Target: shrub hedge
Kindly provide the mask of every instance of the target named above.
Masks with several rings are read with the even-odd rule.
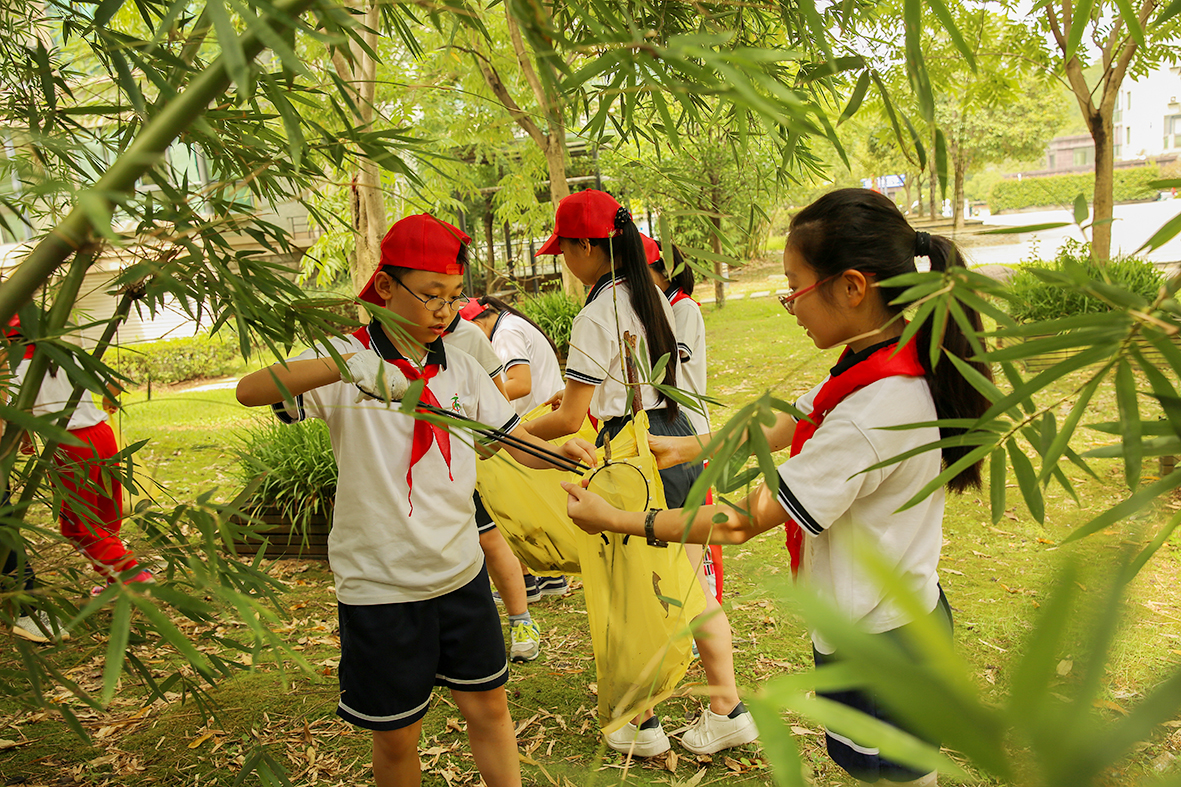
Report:
[[[236,472],[243,485],[261,479],[250,501],[244,506],[247,510],[273,506],[279,513],[300,527],[304,527],[313,515],[322,514],[330,519],[338,481],[338,471],[327,426],[323,421],[311,420],[290,425],[271,420],[244,433],[241,438],[242,446],[237,450],[239,461]]]
[[[241,363],[237,343],[212,335],[199,335],[189,338],[173,339],[116,348],[106,358],[113,368],[140,385],[149,382],[169,384],[200,378],[225,375],[235,370]]]
[[[991,190],[988,201],[991,213],[1034,207],[1057,206],[1070,206],[1078,194],[1091,195],[1094,187],[1094,173],[1079,173],[1025,178],[1019,181],[1010,179],[997,182]],[[1135,167],[1115,170],[1113,182],[1113,197],[1116,202],[1138,200],[1155,199],[1159,190],[1149,185],[1151,181],[1160,179],[1160,168],[1154,164],[1149,166]]]
[[[1089,278],[1110,283],[1140,295],[1151,301],[1156,297],[1164,280],[1162,272],[1152,263],[1132,257],[1117,258],[1099,266],[1091,260],[1089,244],[1068,239],[1052,262],[1035,261],[1021,265],[1008,284],[1013,297],[1007,306],[1010,315],[1019,322],[1028,323],[1055,319],[1082,314],[1107,312],[1112,308],[1105,302],[1089,296],[1080,290],[1045,281],[1034,274],[1033,269],[1063,270],[1069,264],[1081,266]]]
[[[557,347],[560,355],[564,358],[568,355],[569,342],[573,319],[581,309],[583,302],[569,296],[563,290],[554,290],[537,295],[521,298],[514,306],[535,322],[553,341]]]

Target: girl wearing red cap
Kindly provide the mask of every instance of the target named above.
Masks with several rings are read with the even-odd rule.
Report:
[[[566,387],[556,410],[530,423],[531,432],[547,440],[576,432],[589,412],[600,424],[600,442],[617,434],[630,419],[635,398],[648,414],[652,435],[687,436],[696,434],[685,413],[672,401],[663,398],[652,384],[628,385],[622,338],[626,332],[644,345],[636,355],[654,362],[664,356],[669,358],[661,383],[677,386],[678,357],[671,305],[651,283],[641,234],[628,213],[612,196],[598,190],[588,190],[566,197],[557,208],[554,233],[538,254],[563,254],[564,263],[579,280],[591,288],[585,305],[573,322],[566,372]],[[700,635],[696,640],[710,686],[710,705],[681,739],[683,746],[696,753],[711,753],[754,740],[758,736],[752,717],[739,700],[733,669],[733,658],[729,624],[717,605],[712,615],[708,610],[694,623]],[[653,756],[668,750],[670,742],[650,709],[643,717],[606,736],[608,747],[639,756]],[[688,462],[660,470],[668,506],[681,507],[702,465]],[[639,369],[639,380],[649,380],[648,369]],[[700,563],[700,555],[686,554]]]
[[[792,218],[783,265],[791,292],[780,300],[820,350],[846,345],[827,379],[795,403],[810,418],[798,421],[785,413],[763,431],[772,452],[790,447],[790,458],[780,466],[774,486],[760,485],[741,504],[701,506],[688,523],[683,511],[661,511],[647,528],[656,537],[737,545],[785,524],[792,568],[801,580],[861,630],[912,651],[921,617],[951,638],[951,612],[936,571],[943,540],[944,489],[940,488],[917,504],[910,502],[946,469],[957,465],[972,448],[954,441],[962,430],[932,426],[937,419],[973,423],[990,404],[952,357],[986,380],[991,374],[957,320],[948,320],[938,341],[945,356],[932,367],[930,323],[921,326],[916,336],[902,344],[906,286],[882,287],[879,282],[916,271],[915,258],[928,257],[933,272],[964,263],[951,240],[914,230],[890,199],[865,189],[842,189],[825,195]],[[933,787],[938,777],[885,758],[873,744],[828,731],[827,750],[835,762],[862,782]],[[577,485],[565,483],[570,517],[587,532],[645,533],[645,515],[619,511]],[[905,723],[881,700],[888,687],[818,691],[819,695],[905,729],[939,748],[938,728]],[[700,455],[700,439],[653,439],[650,445],[662,464]],[[844,657],[823,625],[810,632],[816,665],[840,663]],[[980,484],[982,459],[961,469],[947,484],[960,493]],[[884,582],[864,565],[866,553],[892,572],[895,582]],[[921,611],[897,596],[896,587],[903,587]],[[980,316],[962,306],[977,332]]]

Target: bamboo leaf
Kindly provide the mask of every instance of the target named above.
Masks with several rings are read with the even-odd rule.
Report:
[[[1137,254],[1144,251],[1153,251],[1161,247],[1175,237],[1181,230],[1181,213],[1179,213],[1164,224],[1148,239],[1136,251]],[[1181,0],[1177,1],[1181,4]]]
[[[1021,450],[1015,441],[1010,441],[1007,446],[1011,464],[1023,497],[1031,514],[1039,524],[1044,524],[1044,502],[1038,482],[1038,478],[1029,459]]]
[[[1069,62],[1075,58],[1079,45],[1090,22],[1093,0],[1080,0],[1075,7],[1070,27],[1067,33],[1067,44],[1064,54],[1064,62]]]
[[[1075,223],[1081,226],[1086,222],[1090,214],[1089,206],[1085,195],[1081,193],[1075,196],[1073,210]]]
[[[217,35],[219,47],[226,62],[226,70],[232,81],[236,85],[241,96],[245,97],[251,94],[248,61],[224,0],[207,0],[206,8],[209,12]]]
[[[1056,434],[1042,458],[1042,470],[1038,481],[1044,483],[1054,468],[1074,433],[1081,418],[1084,413],[1089,402],[1103,379],[1103,375],[1096,374],[1081,391],[1069,414],[1063,423],[1062,428]]]
[[[1128,0],[1115,0],[1120,15],[1130,35],[1138,46],[1142,48],[1146,46],[1145,35],[1143,27],[1140,22],[1137,12]]]
[[[943,0],[928,0],[928,4],[939,20],[957,48],[963,55],[971,70],[975,73],[977,69],[975,55],[965,41],[956,24],[952,15]]]
[[[948,184],[950,180],[946,139],[942,129],[937,129],[935,137],[935,158],[941,194],[941,199],[946,199]]]
[[[1124,430],[1122,443],[1125,450],[1124,460],[1126,482],[1130,489],[1138,486],[1142,465],[1141,422],[1134,376],[1130,364],[1122,358],[1117,365],[1115,375],[1115,384],[1117,403],[1121,424]]]
[[[1171,474],[1147,486],[1140,488],[1123,501],[1089,522],[1073,531],[1063,540],[1063,545],[1088,536],[1139,512],[1157,498],[1181,486],[1181,471],[1176,471]]]
[[[1157,27],[1167,22],[1173,18],[1179,13],[1181,13],[1181,0],[1172,0],[1158,15],[1153,22],[1153,27]]]
[[[116,602],[109,630],[109,639],[104,668],[102,701],[105,706],[113,699],[123,668],[129,639],[132,603],[128,594],[122,594]]]
[[[1005,452],[1002,448],[992,452],[990,458],[990,478],[989,482],[990,494],[991,520],[994,525],[1004,516],[1006,504],[1006,487],[1007,477],[1006,470],[1007,466]]]
[[[838,127],[854,115],[860,106],[864,98],[870,83],[870,72],[867,70],[861,74],[847,103],[845,108],[839,118],[837,124]]]

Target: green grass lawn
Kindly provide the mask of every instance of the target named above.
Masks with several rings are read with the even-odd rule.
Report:
[[[0,698],[0,784],[231,785],[256,740],[266,744],[297,785],[369,784],[369,736],[338,721],[334,715],[339,650],[331,575],[323,562],[276,561],[269,570],[286,585],[284,637],[316,670],[311,674],[263,664],[209,689],[218,706],[213,715],[175,695],[145,706],[143,688],[127,677],[106,711],[77,708],[92,741],[79,741],[54,714],[22,709],[19,685]],[[956,615],[956,643],[988,700],[1002,700],[1007,667],[1027,640],[1033,619],[1065,554],[1093,556],[1092,567],[1124,541],[1142,539],[1137,522],[1065,549],[1058,543],[1097,508],[1121,497],[1121,468],[1114,463],[1097,463],[1099,481],[1072,471],[1083,505],[1052,491],[1044,526],[1032,521],[1014,487],[1004,519],[991,524],[987,496],[974,493],[948,499],[941,579]],[[672,756],[626,765],[623,758],[600,747],[595,716],[594,672],[581,589],[566,597],[545,600],[531,608],[544,633],[543,656],[529,665],[513,666],[508,690],[522,754],[526,785],[612,785],[623,781],[639,784],[771,784],[770,772],[757,744],[711,757],[696,757],[674,744]],[[215,486],[222,500],[234,495],[235,438],[256,418],[270,416],[238,407],[231,389],[194,392],[156,390],[149,402],[144,393],[128,394],[118,426],[122,441],[150,440],[138,460],[153,483],[144,493],[171,506]],[[790,401],[820,381],[837,353],[817,351],[773,297],[705,307],[711,371],[710,393],[724,404],[712,412],[715,427],[736,407],[769,388]],[[781,674],[811,669],[810,641],[799,621],[776,600],[790,573],[781,534],[774,531],[749,544],[726,550],[726,607],[733,629],[739,685],[751,689]],[[1115,658],[1108,671],[1104,711],[1116,718],[1176,665],[1181,649],[1181,608],[1177,595],[1178,555],[1168,544],[1136,581]],[[423,726],[424,785],[457,785],[477,782],[459,713],[447,694],[439,694]],[[54,658],[70,679],[97,691],[107,642],[102,633],[90,633],[58,647]],[[1171,768],[1181,741],[1181,723],[1163,728],[1106,783],[1120,784]],[[787,718],[815,785],[849,785],[853,782],[827,761],[818,724],[796,716]],[[680,693],[658,708],[670,733],[698,712],[703,672],[695,663]],[[175,657],[161,642],[138,642],[130,646],[144,662],[165,664]],[[1115,397],[1109,391],[1097,397],[1089,421],[1113,419]],[[16,649],[5,641],[0,660],[3,683],[18,675]],[[134,519],[125,528],[133,546],[138,538]],[[231,632],[241,625],[229,618],[217,624]],[[59,701],[72,702],[63,688]]]

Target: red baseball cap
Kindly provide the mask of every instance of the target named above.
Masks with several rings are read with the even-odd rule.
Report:
[[[377,293],[375,285],[376,276],[386,265],[449,274],[463,274],[463,265],[457,261],[461,247],[471,241],[470,237],[454,226],[426,213],[405,217],[393,225],[381,242],[381,254],[379,265],[359,295],[360,299],[378,306],[385,306],[384,302]]]
[[[648,264],[651,265],[661,260],[662,256],[661,250],[656,241],[641,232],[640,235]]]
[[[479,303],[478,299],[472,298],[467,305],[460,310],[459,315],[466,320],[472,320],[477,316],[483,313],[488,308]]]
[[[607,193],[592,189],[588,189],[568,196],[560,202],[556,212],[554,233],[538,251],[537,255],[557,255],[562,253],[559,247],[559,238],[606,238],[616,236],[619,231],[615,225],[616,217],[622,207],[618,201]]]

